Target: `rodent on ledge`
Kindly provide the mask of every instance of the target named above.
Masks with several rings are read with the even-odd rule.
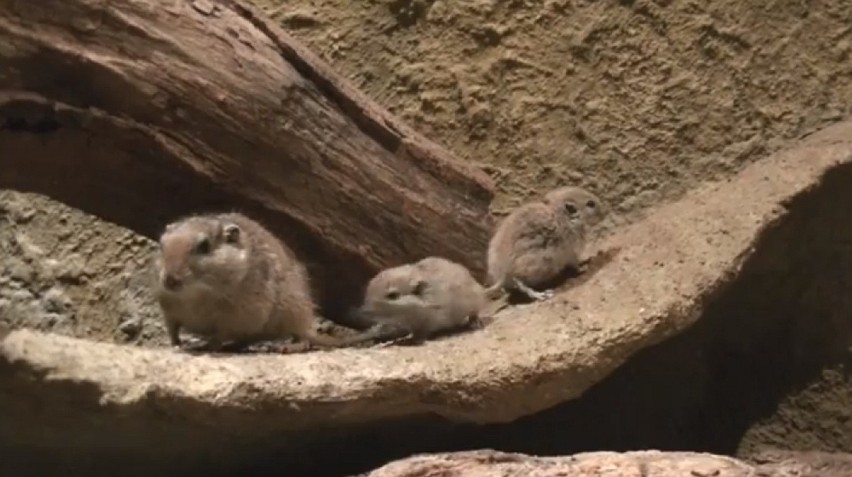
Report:
[[[326,347],[347,346],[376,338],[376,332],[364,332],[351,337],[341,338],[317,333],[316,305],[312,296],[306,269],[290,248],[257,222],[237,212],[191,216],[169,224],[160,238],[160,253],[157,258],[155,295],[160,303],[171,345],[181,347],[180,329],[206,337],[209,341],[199,349],[209,350],[238,349],[259,341],[272,340],[294,336],[311,344]]]
[[[287,245],[257,222],[239,213],[195,215],[170,223],[160,237],[160,252],[156,261],[155,294],[160,304],[171,344],[182,348],[181,329],[207,338],[207,343],[198,350],[237,350],[257,342],[283,339],[292,336],[322,348],[348,346],[383,338],[405,336],[406,341],[419,342],[449,331],[481,327],[486,305],[511,292],[518,292],[537,301],[552,297],[552,290],[538,291],[568,268],[579,267],[588,229],[606,215],[605,207],[595,195],[579,187],[562,187],[549,192],[541,199],[520,206],[498,224],[488,246],[487,267],[488,288],[483,287],[462,264],[434,256],[380,271],[368,282],[362,306],[352,312],[374,324],[369,330],[344,338],[321,334],[316,330],[319,322],[306,268]]]

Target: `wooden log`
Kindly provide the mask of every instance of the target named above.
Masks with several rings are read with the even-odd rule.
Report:
[[[415,132],[363,95],[256,9],[237,0],[42,0],[38,2],[0,1],[0,187],[39,192],[154,238],[168,220],[187,213],[221,209],[241,210],[258,219],[291,244],[309,265],[327,314],[334,314],[357,299],[365,280],[378,269],[433,254],[461,261],[481,277],[491,219],[487,211],[494,190],[486,175]]]

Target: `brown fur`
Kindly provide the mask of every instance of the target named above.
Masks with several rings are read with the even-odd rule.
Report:
[[[441,332],[480,325],[479,315],[486,302],[484,289],[463,265],[438,257],[428,257],[417,262],[387,269],[380,272],[370,281],[366,289],[364,303],[359,312],[378,323],[405,332],[415,341],[421,341]]]
[[[371,338],[360,335],[346,340],[320,334],[316,330],[317,317],[306,270],[287,246],[257,222],[237,213],[224,213],[189,217],[170,224],[160,238],[161,251],[156,262],[156,294],[163,312],[171,343],[180,347],[179,331],[183,329],[208,338],[210,347],[217,349],[227,342],[244,345],[259,341],[278,339],[292,335],[316,345],[332,347],[347,345]],[[180,281],[179,289],[169,289],[169,282]],[[207,251],[198,249],[203,242],[207,242]]]
[[[491,298],[495,298],[505,291],[519,291],[536,300],[548,298],[552,293],[535,291],[556,278],[568,268],[578,268],[586,239],[587,229],[601,220],[605,214],[604,204],[593,194],[579,187],[562,187],[549,192],[540,200],[528,203],[517,208],[499,223],[489,243],[487,255],[487,280],[490,285],[485,294]]]

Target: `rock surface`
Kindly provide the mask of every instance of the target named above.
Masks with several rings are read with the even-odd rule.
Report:
[[[760,449],[767,446],[785,449],[817,449],[834,452],[849,452],[852,447],[852,369],[848,364],[837,369],[825,369],[817,378],[786,396],[776,404],[776,410],[772,416],[762,419],[746,432],[737,451],[738,456],[757,459],[761,454]],[[846,335],[852,333],[852,329],[846,326]],[[852,468],[848,475],[852,476]]]
[[[789,453],[777,456],[763,464],[750,464],[731,458],[709,454],[685,452],[640,451],[623,453],[607,452],[593,452],[561,457],[537,457],[486,450],[466,452],[416,456],[391,463],[363,476],[366,477],[409,477],[431,475],[446,477],[554,477],[574,476],[579,477],[808,477],[844,477],[852,474],[852,456],[811,453]]]
[[[763,474],[769,476],[788,477],[792,476],[799,477],[846,477],[852,475],[852,454],[846,453],[807,451],[790,451],[775,449],[768,449],[758,453],[747,461],[754,463],[759,471],[757,475]]]
[[[742,262],[756,251],[753,244],[796,207],[796,199],[819,187],[826,174],[847,167],[852,157],[852,121],[833,126],[805,140],[795,148],[754,164],[729,181],[703,185],[678,202],[656,208],[643,220],[598,243],[598,250],[610,251],[610,261],[549,301],[507,309],[483,330],[411,347],[325,351],[290,355],[193,356],[177,352],[100,343],[24,330],[12,331],[0,345],[0,440],[24,455],[27,449],[78,451],[93,456],[118,456],[128,459],[140,473],[154,466],[173,472],[181,465],[228,463],[237,454],[270,452],[274,445],[305,450],[318,444],[304,436],[324,429],[430,414],[465,422],[506,422],[576,397],[617,368],[638,351],[685,330],[701,316],[703,303],[735,278]]]
[[[15,328],[26,328],[101,341],[164,346],[168,342],[157,305],[150,291],[147,272],[150,260],[156,250],[156,243],[133,232],[37,194],[0,190],[0,253],[4,258],[0,266],[0,323]]]
[[[683,193],[697,183],[730,175],[806,133],[852,114],[852,34],[852,3],[846,0],[751,2],[724,0],[709,2],[653,0],[597,1],[547,0],[398,0],[355,2],[348,0],[252,0],[266,7],[283,26],[369,95],[418,130],[441,141],[465,159],[483,164],[497,184],[496,208],[503,210],[556,184],[579,183],[592,188],[620,211],[633,212]]]

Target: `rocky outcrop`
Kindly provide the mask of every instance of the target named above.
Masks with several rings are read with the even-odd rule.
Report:
[[[106,457],[121,458],[138,472],[178,472],[182,466],[220,470],[243,459],[274,456],[285,462],[289,455],[321,448],[323,434],[433,414],[455,422],[504,423],[577,397],[639,351],[686,330],[700,318],[706,304],[735,280],[744,261],[760,251],[758,245],[825,182],[846,179],[852,157],[852,123],[846,122],[821,131],[790,150],[756,163],[728,181],[704,185],[679,201],[652,210],[647,217],[596,244],[608,259],[549,301],[505,309],[485,329],[412,347],[336,350],[287,355],[193,356],[179,352],[100,343],[24,330],[11,331],[0,347],[0,438],[19,460],[42,448],[79,466]]]
[[[508,477],[512,476],[537,477],[577,476],[590,477],[761,477],[844,477],[852,474],[852,456],[812,453],[788,453],[782,457],[759,464],[750,464],[732,458],[703,453],[643,451],[622,453],[608,452],[592,452],[563,457],[537,457],[486,450],[478,451],[417,456],[391,463],[365,475],[364,477],[406,477],[426,475],[439,475],[443,477]]]

